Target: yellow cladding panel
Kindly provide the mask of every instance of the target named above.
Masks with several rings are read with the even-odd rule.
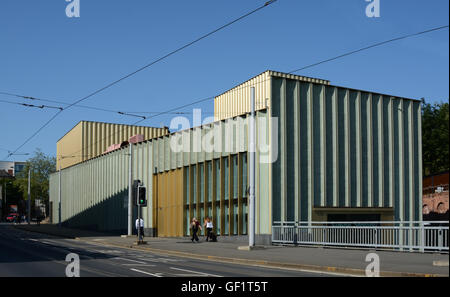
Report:
[[[120,144],[135,135],[140,134],[144,135],[144,140],[160,137],[169,133],[168,128],[159,128],[140,126],[134,126],[96,122],[82,121],[57,142],[57,160],[61,159],[61,168],[65,168],[87,160],[101,155],[106,151],[108,147],[114,144]],[[57,161],[57,169],[59,169],[59,161]]]
[[[60,165],[62,169],[78,163],[82,161],[82,159],[80,151],[82,147],[82,141],[81,143],[82,133],[82,122],[80,122],[62,138],[57,142],[57,158],[56,162],[57,170],[59,169]]]
[[[250,112],[250,104],[251,88],[255,87],[255,98],[256,100],[255,105],[256,110],[262,110],[260,109],[270,108],[271,102],[271,77],[279,77],[314,83],[329,85],[329,81],[320,79],[307,77],[284,73],[272,71],[269,70],[251,79],[216,97],[214,104],[214,112],[215,120],[217,121],[234,117]]]
[[[154,221],[156,225],[158,237],[166,237],[183,236],[183,208],[184,200],[183,183],[184,179],[183,174],[184,170],[182,168],[170,171],[154,175],[153,199],[153,205]]]
[[[250,104],[251,88],[255,87],[256,106],[256,110],[267,108],[269,103],[270,95],[270,72],[267,71],[230,90],[223,94],[215,98],[215,103],[214,108],[216,121],[233,117],[250,112]]]

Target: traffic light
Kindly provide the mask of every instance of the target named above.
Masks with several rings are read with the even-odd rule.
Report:
[[[137,195],[138,189],[138,188],[141,184],[141,181],[139,180],[135,180],[133,181],[132,190],[132,201],[133,205],[138,205],[138,200],[137,202],[138,193]]]
[[[138,186],[137,195],[137,205],[142,207],[146,207],[147,205],[146,191],[146,187],[142,186]]]

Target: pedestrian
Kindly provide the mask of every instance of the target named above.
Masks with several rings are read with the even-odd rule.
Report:
[[[195,217],[192,220],[191,224],[192,230],[192,236],[191,241],[194,242],[194,240],[198,242],[199,240],[198,235],[197,237],[197,232],[202,229],[200,224]]]
[[[207,231],[206,236],[206,240],[207,242],[210,238],[212,242],[212,235],[213,225],[212,221],[210,217],[207,217],[206,220],[205,226]]]
[[[144,239],[144,221],[141,217],[139,220],[139,217],[136,221],[135,226],[137,231],[138,237],[140,233],[140,238],[139,236],[138,240],[141,241]]]

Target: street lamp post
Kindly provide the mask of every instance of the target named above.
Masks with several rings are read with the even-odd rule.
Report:
[[[129,146],[129,178],[128,199],[128,210],[127,231],[127,235],[130,236],[132,235],[132,230],[133,222],[132,224],[133,206],[133,145],[130,141]]]
[[[4,180],[4,197],[5,203],[4,201],[5,209],[2,211],[7,215],[9,211],[7,201],[7,185],[9,185],[12,183],[10,182],[6,182],[6,180]]]
[[[30,224],[31,220],[31,166],[28,171],[28,197],[27,214],[28,224]]]
[[[59,166],[59,170],[58,177],[59,181],[58,198],[58,226],[61,227],[61,160],[62,158],[60,156]]]
[[[251,112],[249,129],[250,147],[250,154],[249,167],[250,171],[249,186],[249,246],[250,248],[255,246],[255,165],[256,143],[255,120],[255,89],[253,86],[251,89]]]

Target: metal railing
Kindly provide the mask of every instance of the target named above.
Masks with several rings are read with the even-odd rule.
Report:
[[[449,221],[432,221],[428,222],[410,221],[405,221],[401,222],[274,222],[272,229],[272,244],[312,245],[342,247],[373,248],[406,251],[416,251],[423,252],[427,251],[442,252],[448,253],[449,249]]]

